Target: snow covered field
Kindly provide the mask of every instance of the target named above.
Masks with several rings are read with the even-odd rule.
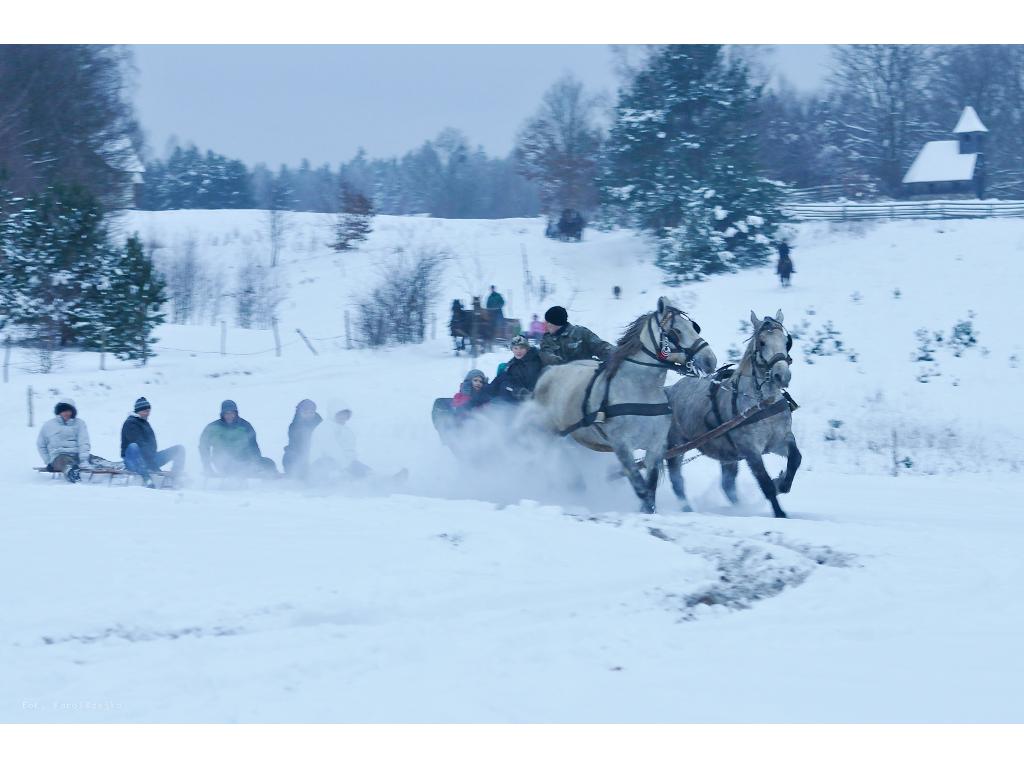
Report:
[[[4,681],[0,722],[1021,722],[1024,630],[1021,493],[1024,345],[1014,321],[1024,274],[1024,228],[1015,220],[802,226],[797,233],[793,287],[783,291],[768,268],[676,288],[663,287],[644,240],[628,232],[589,232],[581,245],[547,241],[536,220],[464,221],[382,217],[364,250],[340,257],[326,249],[328,216],[293,214],[279,271],[289,288],[280,312],[284,354],[276,359],[271,331],[230,328],[223,358],[218,326],[162,326],[157,357],[142,369],[87,353],[65,355],[52,374],[32,374],[33,356],[15,349],[8,384],[0,386],[0,510],[0,667]],[[604,477],[612,460],[564,446],[546,473],[524,457],[483,473],[460,465],[440,443],[429,421],[432,398],[451,395],[472,361],[452,356],[445,328],[451,298],[485,294],[493,282],[508,300],[505,314],[526,319],[555,303],[608,340],[665,293],[692,313],[723,363],[748,334],[740,321],[781,308],[795,337],[792,393],[802,406],[793,420],[805,461],[783,506],[793,519],[774,520],[749,471],[740,470],[740,506],[727,505],[713,463],[701,458],[683,468],[696,514],[682,514],[664,483],[656,518],[641,516],[627,482]],[[231,491],[202,487],[196,453],[197,435],[229,397],[256,428],[264,453],[279,463],[294,405],[302,398],[352,407],[362,460],[383,474],[408,466],[411,478],[400,488],[362,486],[315,493],[278,483]],[[74,398],[93,438],[93,453],[116,459],[122,419],[140,394],[150,399],[160,447],[182,442],[189,451],[191,485],[175,492],[66,483],[33,474],[35,433],[59,396]],[[381,351],[345,350],[344,312],[390,262],[422,247],[449,253],[432,341]],[[221,269],[227,287],[245,257],[268,258],[265,214],[252,211],[131,212],[124,223],[172,257],[191,242],[202,262]],[[552,479],[563,461],[584,467],[588,488],[574,494]],[[956,350],[947,343],[954,325],[970,319],[977,344]],[[554,291],[541,300],[523,284],[524,253],[536,289],[541,277]],[[26,389],[35,391],[35,428],[27,427]],[[475,362],[490,374],[506,354],[496,352]],[[933,361],[917,361],[924,327]],[[314,339],[315,358],[295,333],[297,326]]]

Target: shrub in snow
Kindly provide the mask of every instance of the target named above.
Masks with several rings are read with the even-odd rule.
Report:
[[[787,330],[793,338],[794,342],[805,338],[810,332],[810,322],[805,318],[792,326],[787,326]]]
[[[948,346],[952,348],[955,357],[961,357],[965,350],[977,344],[977,335],[972,322],[975,316],[974,311],[968,311],[968,319],[959,321],[953,328],[948,341]]]
[[[809,334],[808,343],[803,346],[802,350],[807,364],[814,364],[814,357],[821,357],[837,355],[844,355],[851,362],[857,362],[857,354],[855,350],[846,347],[841,338],[841,332],[835,328],[830,319],[819,329]]]
[[[942,339],[940,334],[932,332],[925,328],[920,328],[915,331],[915,336],[918,342],[918,347],[916,355],[913,359],[914,362],[933,362],[935,359],[936,345],[941,343]]]
[[[828,420],[829,428],[825,434],[824,439],[831,442],[845,441],[846,439],[845,435],[841,434],[839,430],[842,426],[844,422],[842,420],[834,419]]]
[[[428,309],[437,302],[441,273],[448,254],[422,249],[412,255],[401,253],[383,270],[380,283],[367,295],[356,302],[356,331],[362,344],[372,348],[393,344],[418,343],[424,341],[428,316]]]
[[[933,378],[941,376],[941,373],[937,364],[932,364],[934,365],[925,366],[921,368],[916,378],[919,383],[926,383]]]

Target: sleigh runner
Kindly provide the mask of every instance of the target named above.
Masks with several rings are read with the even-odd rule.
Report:
[[[78,468],[80,476],[88,482],[92,482],[96,476],[107,478],[108,485],[112,485],[115,478],[124,478],[124,485],[132,485],[136,479],[140,485],[144,485],[145,479],[141,474],[128,470],[121,464],[110,462],[109,465],[97,466],[83,466]],[[176,487],[176,478],[171,472],[159,471],[153,471],[149,474],[159,488],[165,488],[170,489]],[[33,467],[36,472],[51,474],[51,478],[65,478],[65,473],[46,467]]]

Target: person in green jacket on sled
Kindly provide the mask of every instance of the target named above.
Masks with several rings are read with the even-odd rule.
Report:
[[[277,477],[278,473],[273,459],[262,456],[257,441],[255,430],[249,422],[239,416],[237,404],[231,400],[224,400],[221,405],[220,419],[210,423],[202,432],[199,444],[200,458],[205,474],[209,476],[250,477]]]

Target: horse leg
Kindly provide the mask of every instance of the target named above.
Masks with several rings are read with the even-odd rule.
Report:
[[[784,474],[776,479],[776,485],[779,493],[788,493],[791,489],[795,474],[802,461],[802,455],[797,446],[794,436],[790,433],[787,437],[786,443],[787,449],[787,465]]]
[[[736,491],[736,481],[738,470],[738,461],[724,461],[720,463],[722,472],[721,485],[723,490],[730,503],[734,504],[738,504],[738,497]]]
[[[683,512],[694,512],[688,501],[685,494],[685,487],[681,472],[682,461],[677,455],[666,460],[668,473],[670,478],[674,493],[681,502]]]
[[[752,453],[745,457],[747,462],[757,481],[762,492],[772,505],[774,515],[778,518],[785,518],[787,517],[778,502],[776,488],[774,482],[764,466],[761,455]]]
[[[647,482],[637,468],[631,452],[623,448],[616,448],[615,453],[636,494],[641,501],[641,511],[650,514],[655,513],[654,495],[649,491]]]
[[[659,480],[661,460],[659,460],[647,469],[646,485],[649,497],[653,501],[656,497],[657,488]]]

